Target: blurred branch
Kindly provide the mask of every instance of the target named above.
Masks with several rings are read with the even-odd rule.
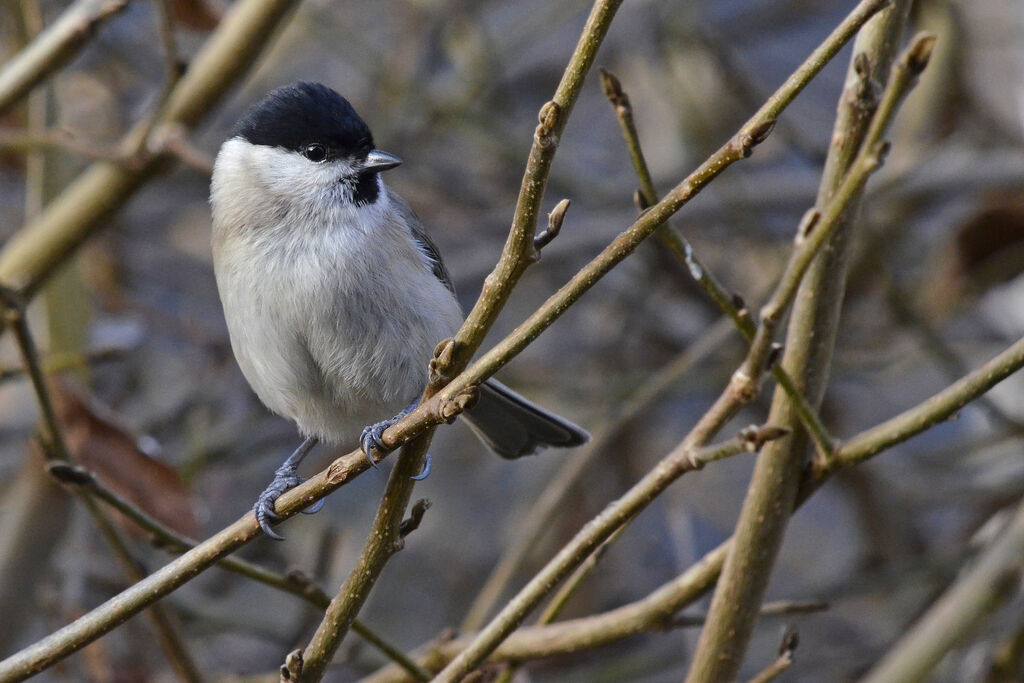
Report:
[[[118,208],[153,174],[163,169],[162,156],[146,156],[131,166],[109,162],[95,162],[46,207],[45,211],[10,238],[0,252],[0,283],[30,297],[46,277],[103,224],[102,219]],[[290,10],[297,5],[296,0],[244,0],[235,4],[192,62],[188,71],[173,89],[154,133],[165,124],[191,128],[216,104],[227,89],[246,72]]]
[[[31,379],[43,421],[42,451],[47,460],[60,459],[70,462],[70,454],[65,443],[40,364],[37,350],[26,320],[23,304],[17,294],[0,289],[0,296],[3,300],[5,322],[13,328],[19,349]],[[154,605],[148,614],[156,636],[157,641],[172,667],[184,681],[198,682],[203,680],[169,614],[160,606]],[[77,497],[91,517],[112,551],[118,563],[130,581],[134,583],[144,578],[143,570],[132,556],[127,546],[101,508],[87,495],[75,492]]]
[[[46,130],[38,133],[0,128],[0,149],[6,149],[27,152],[42,149],[59,149],[90,160],[106,161],[130,166],[138,163],[139,152],[126,153],[120,149],[118,145],[104,145],[81,140],[60,130]],[[160,129],[159,134],[149,135],[148,149],[154,154],[171,154],[187,166],[207,175],[212,174],[213,160],[209,155],[192,147],[179,127],[165,126]]]
[[[863,683],[882,683],[890,681],[910,682],[930,680],[932,670],[950,650],[969,636],[977,624],[988,614],[1007,600],[1017,588],[1024,573],[1024,503],[1021,503],[1010,525],[982,554],[971,568],[952,585],[863,679]]]
[[[49,375],[82,368],[101,363],[122,359],[129,353],[130,349],[124,347],[112,346],[79,353],[58,353],[49,355],[41,359],[40,363],[44,374]],[[0,384],[23,377],[27,372],[24,366],[16,365],[0,367]]]
[[[115,509],[141,528],[149,532],[153,545],[168,552],[180,554],[195,547],[195,541],[163,524],[104,485],[94,474],[83,468],[68,463],[54,462],[48,468],[49,473],[62,484],[84,491]],[[301,572],[295,571],[281,574],[240,558],[224,557],[216,564],[221,568],[238,574],[276,589],[295,595],[322,611],[328,607],[331,599],[324,591]],[[352,626],[355,632],[380,650],[387,657],[403,668],[418,680],[427,680],[426,673],[399,650],[356,619]]]
[[[702,263],[681,231],[669,220],[657,229],[656,235],[688,270],[697,283],[720,309],[725,314],[732,320],[749,343],[753,340],[757,329],[743,300],[730,295],[708,268]],[[601,69],[602,85],[606,97],[614,107],[640,186],[640,195],[643,200],[642,210],[658,202],[658,196],[643,153],[633,115],[631,103],[619,80],[614,74]],[[832,452],[833,441],[822,421],[781,365],[772,364],[771,372],[793,402],[796,407],[802,423],[814,440],[821,454],[826,456]]]
[[[945,341],[937,329],[924,317],[916,309],[911,295],[897,284],[892,277],[882,277],[886,288],[886,301],[900,322],[915,332],[930,355],[934,357],[952,380],[968,373],[968,367]],[[994,401],[986,396],[979,396],[978,403],[993,419],[1012,432],[1017,433],[1024,431],[1024,424],[1007,413]]]
[[[769,337],[785,302],[796,295],[782,363],[814,406],[820,405],[828,375],[844,290],[851,232],[867,177],[881,162],[887,147],[882,138],[899,105],[926,64],[935,36],[918,36],[889,76],[889,67],[900,39],[910,3],[904,0],[881,12],[866,25],[854,45],[854,57],[841,98],[831,146],[819,190],[817,208],[807,214],[798,231],[794,250],[779,288],[762,310],[762,323],[752,344],[753,351],[762,335]],[[806,440],[787,394],[776,390],[769,419],[795,430],[794,438],[769,447],[758,460],[737,524],[732,548],[711,604],[708,623],[702,632],[687,678],[688,683],[713,682],[737,677],[790,515],[794,508],[804,462]],[[884,83],[890,80],[878,103],[875,83]],[[828,248],[805,250],[812,242],[822,247],[827,239]]]
[[[46,130],[38,133],[0,128],[0,148],[14,151],[29,152],[42,149],[54,149],[63,150],[75,155],[94,160],[111,161],[119,161],[123,159],[123,155],[114,147],[82,141],[71,135],[59,130]]]
[[[34,39],[0,69],[0,115],[5,112],[45,78],[71,60],[91,37],[97,26],[126,7],[129,0],[77,0],[64,11],[58,20]]]
[[[163,49],[164,67],[164,80],[151,111],[143,122],[126,142],[127,156],[136,158],[144,153],[153,128],[160,119],[162,112],[182,73],[174,33],[174,26],[169,5],[172,0],[153,0],[157,17],[157,32]]]

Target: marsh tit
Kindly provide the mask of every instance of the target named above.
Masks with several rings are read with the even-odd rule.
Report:
[[[319,441],[352,447],[359,443],[372,464],[371,448],[386,450],[379,440],[385,429],[413,409],[426,384],[428,363],[438,342],[455,334],[463,319],[450,277],[436,247],[407,203],[384,184],[380,174],[401,164],[399,158],[375,148],[370,129],[345,98],[323,84],[297,83],[271,92],[244,115],[218,153],[211,184],[213,266],[235,357],[251,388],[270,410],[294,421],[305,441],[282,465],[253,508],[265,534],[280,539],[270,526],[278,520],[273,503],[283,492],[302,482],[295,471],[303,458]],[[478,402],[462,416],[486,445],[503,458],[519,458],[546,446],[573,447],[589,440],[585,430],[533,404],[492,379],[481,385]]]

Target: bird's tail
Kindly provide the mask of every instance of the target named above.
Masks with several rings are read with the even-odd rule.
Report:
[[[462,416],[477,436],[492,450],[501,457],[513,459],[533,454],[543,447],[573,447],[586,443],[591,436],[580,427],[532,403],[497,381],[489,380],[480,387],[479,401]]]

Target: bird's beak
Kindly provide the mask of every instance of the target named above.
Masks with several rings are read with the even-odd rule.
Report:
[[[376,172],[380,172],[388,170],[398,166],[402,163],[401,159],[384,151],[373,149],[367,156],[363,165],[363,170]]]

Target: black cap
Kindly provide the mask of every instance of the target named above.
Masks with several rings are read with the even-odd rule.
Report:
[[[364,158],[374,147],[370,129],[346,99],[332,89],[319,83],[301,82],[275,89],[251,108],[236,125],[232,132],[232,137],[240,137],[253,144],[284,148],[301,153],[307,146],[315,143],[324,145],[333,158],[357,157]]]

